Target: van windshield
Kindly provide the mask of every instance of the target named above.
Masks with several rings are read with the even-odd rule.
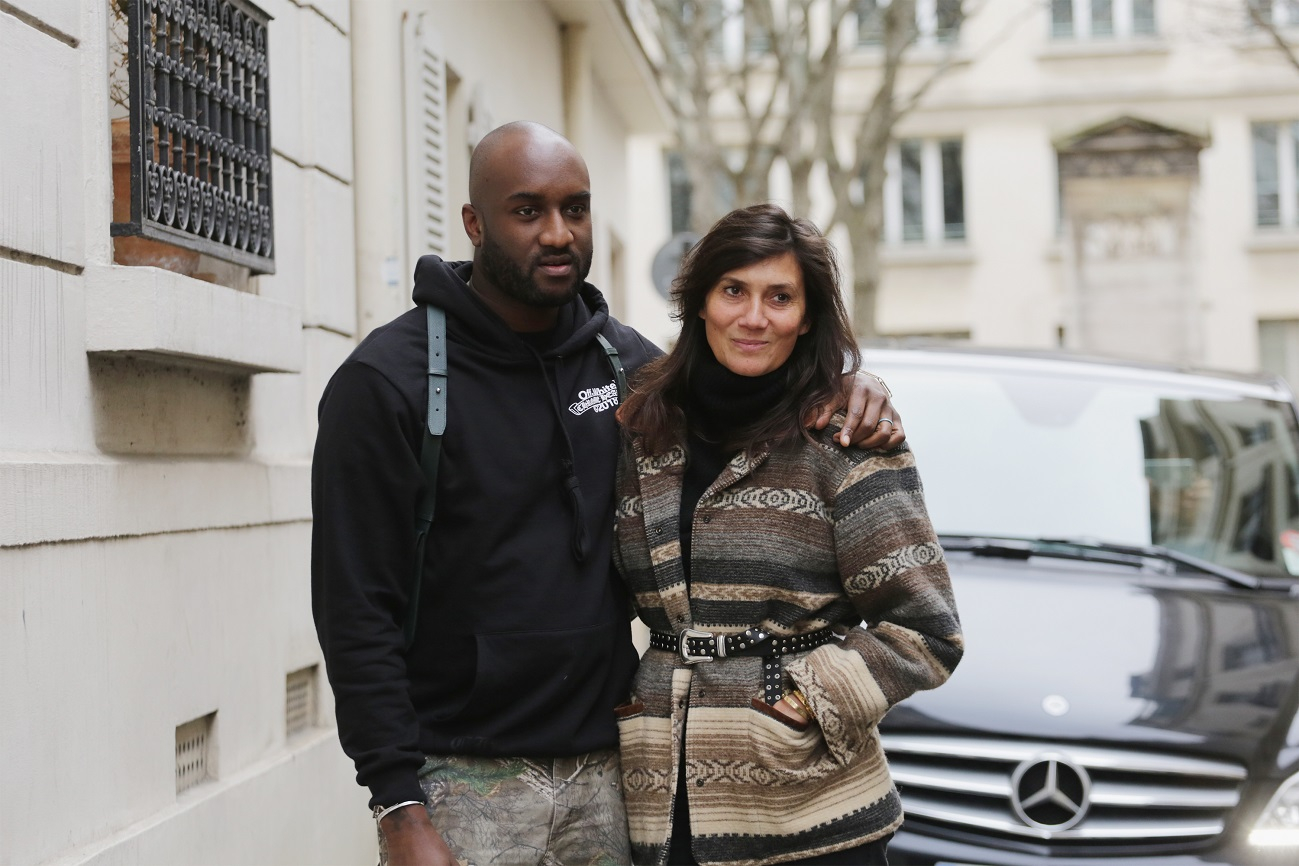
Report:
[[[931,517],[939,534],[1088,539],[1114,543],[1161,545],[1260,577],[1299,576],[1299,430],[1291,404],[1244,395],[1225,386],[1183,384],[1171,378],[1119,380],[989,370],[894,366],[870,362],[867,368],[882,374],[890,383],[921,473]]]

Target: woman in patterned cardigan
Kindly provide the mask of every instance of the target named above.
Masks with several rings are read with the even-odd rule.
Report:
[[[841,448],[834,440],[835,424],[816,434],[802,420],[836,391],[844,359],[859,360],[841,298],[833,250],[813,225],[769,204],[731,212],[690,253],[673,289],[682,331],[673,352],[643,368],[619,415],[627,435],[620,473],[615,559],[653,636],[634,682],[630,703],[618,708],[624,783],[634,855],[643,864],[885,863],[885,844],[903,817],[875,727],[889,708],[914,692],[944,683],[962,655],[962,638],[944,559],[926,512],[910,450],[868,451]]]

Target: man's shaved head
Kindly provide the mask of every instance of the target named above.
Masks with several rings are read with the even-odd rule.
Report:
[[[552,129],[535,122],[512,122],[489,132],[477,145],[471,157],[469,184],[470,202],[462,207],[462,221],[475,250],[472,286],[517,330],[539,330],[554,323],[557,309],[577,296],[591,266],[593,249],[590,213],[590,181],[587,166],[571,142]]]
[[[472,152],[469,171],[469,187],[470,203],[476,207],[481,205],[490,185],[502,167],[512,165],[525,156],[537,158],[570,158],[580,164],[583,172],[587,171],[584,160],[569,140],[551,128],[533,121],[516,121],[499,126],[483,136]]]

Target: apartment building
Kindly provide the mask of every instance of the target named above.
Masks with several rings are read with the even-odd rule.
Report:
[[[989,345],[1079,350],[1243,370],[1264,366],[1299,382],[1299,68],[1288,62],[1267,33],[1251,23],[1245,0],[986,0],[915,0],[917,40],[905,57],[897,93],[903,99],[928,84],[917,108],[898,122],[886,163],[882,284],[877,309],[878,330],[885,336],[954,338]],[[844,51],[833,120],[839,144],[846,150],[882,75],[881,0],[854,0],[838,35]],[[743,2],[717,0],[717,54],[763,51],[746,32]],[[1262,0],[1254,6],[1293,43],[1299,42],[1299,7],[1291,0]],[[823,175],[813,174],[812,218],[826,224],[834,198]],[[738,144],[745,132],[720,104],[717,133]],[[772,195],[791,204],[780,158],[772,175]],[[651,3],[632,3],[645,20],[655,15]],[[848,242],[842,233],[833,235],[851,268]],[[826,23],[831,5],[825,1],[811,13]]]

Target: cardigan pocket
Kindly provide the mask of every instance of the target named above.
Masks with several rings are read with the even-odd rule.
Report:
[[[673,759],[672,718],[652,715],[638,699],[616,709],[622,779],[629,834],[633,845],[643,849],[666,844],[675,786],[676,765]]]
[[[759,698],[752,698],[751,705],[753,709],[778,721],[797,732],[802,732],[812,725],[811,719],[807,719],[800,723],[786,717],[769,705],[763,700]]]
[[[644,703],[638,700],[634,700],[615,707],[613,711],[617,720],[622,720],[631,718],[644,712],[645,708]]]
[[[797,784],[831,775],[842,769],[829,750],[819,725],[812,721],[801,730],[784,720],[776,718],[769,712],[750,706],[747,728],[752,757],[755,764],[768,770],[776,784]]]

